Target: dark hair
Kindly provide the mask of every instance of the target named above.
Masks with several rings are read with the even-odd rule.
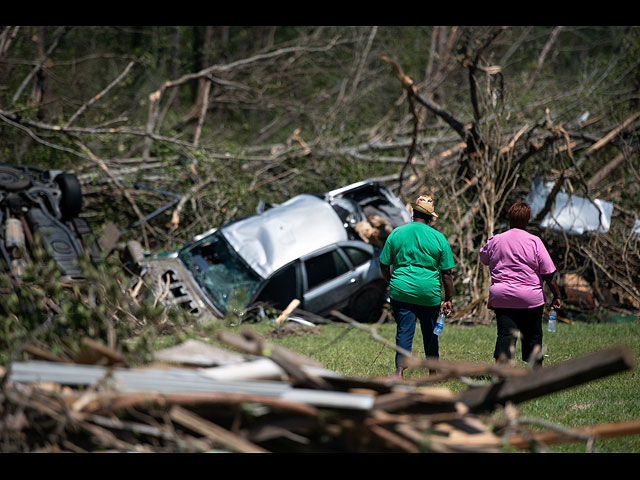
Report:
[[[531,215],[531,207],[525,202],[521,201],[515,203],[509,208],[508,215],[508,220],[511,227],[521,228],[525,228],[529,222]]]
[[[413,215],[414,219],[416,218],[420,218],[424,220],[425,221],[427,225],[429,225],[433,222],[434,218],[433,216],[419,211],[414,209],[413,211]]]

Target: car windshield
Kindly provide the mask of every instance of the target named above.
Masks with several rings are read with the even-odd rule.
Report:
[[[179,254],[179,258],[191,272],[196,281],[206,293],[214,305],[225,313],[232,304],[245,307],[256,291],[260,284],[261,278],[247,266],[231,248],[220,232],[216,232],[182,249]]]

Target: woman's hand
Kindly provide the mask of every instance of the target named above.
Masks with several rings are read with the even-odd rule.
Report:
[[[450,300],[448,301],[444,301],[441,305],[441,312],[444,312],[445,315],[448,316],[451,314],[452,310],[452,301]]]

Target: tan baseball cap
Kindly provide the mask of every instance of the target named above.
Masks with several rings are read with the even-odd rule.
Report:
[[[412,208],[418,211],[432,216],[437,218],[438,216],[434,210],[434,205],[432,197],[429,195],[420,195],[415,201],[411,203]]]

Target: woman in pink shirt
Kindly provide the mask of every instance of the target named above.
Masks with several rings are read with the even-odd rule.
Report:
[[[540,238],[525,231],[531,216],[531,210],[527,202],[517,202],[511,206],[508,212],[509,230],[491,237],[480,250],[480,259],[482,263],[489,266],[492,282],[489,293],[488,308],[493,309],[496,314],[498,333],[494,355],[496,361],[513,360],[517,336],[513,335],[514,330],[520,332],[523,361],[530,361],[530,355],[542,347],[542,317],[545,300],[543,289],[543,282],[547,283],[554,296],[550,307],[558,309],[561,305],[559,288],[554,278],[556,268],[548,252]],[[541,356],[536,359],[538,366],[542,364]]]

